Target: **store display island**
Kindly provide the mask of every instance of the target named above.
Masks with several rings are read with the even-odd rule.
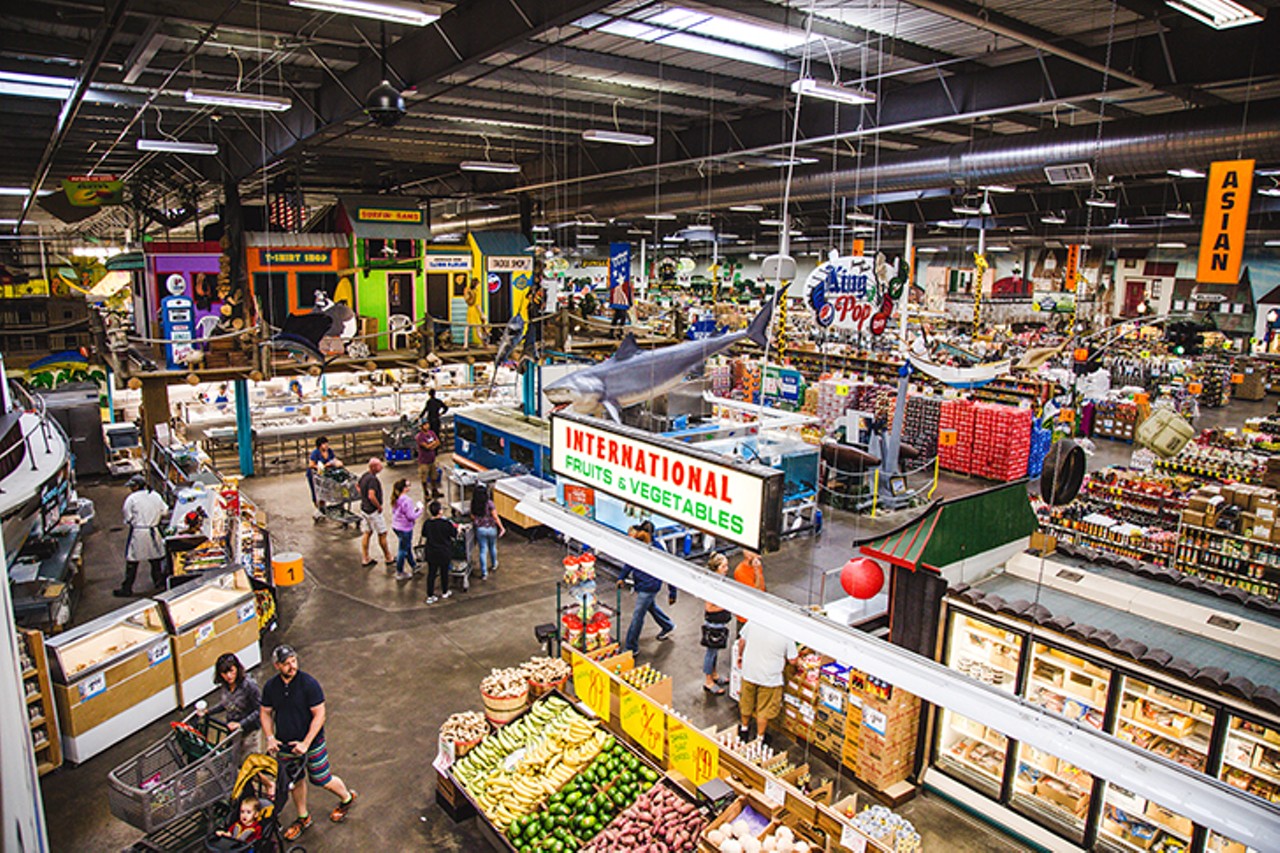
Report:
[[[245,669],[251,669],[261,662],[257,613],[254,590],[244,570],[237,569],[207,576],[158,595],[155,600],[162,606],[171,639],[179,706],[187,706],[216,689],[214,666],[220,655],[228,653],[235,654]]]

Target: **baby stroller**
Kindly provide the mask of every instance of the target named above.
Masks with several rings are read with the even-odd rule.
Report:
[[[204,841],[204,850],[210,853],[305,853],[305,848],[298,845],[289,845],[284,838],[279,816],[289,799],[290,792],[296,784],[305,784],[304,756],[281,752],[276,758],[260,753],[253,753],[247,756],[242,764],[223,820],[210,826]],[[259,799],[261,837],[255,841],[241,841],[219,835],[218,831],[224,829],[232,823],[238,802],[247,797]]]

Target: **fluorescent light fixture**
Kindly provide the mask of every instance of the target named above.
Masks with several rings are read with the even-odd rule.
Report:
[[[793,82],[790,87],[792,92],[798,95],[806,96],[834,102],[853,105],[874,103],[876,99],[874,94],[860,88],[846,87],[836,83],[829,83],[809,77],[804,77]]]
[[[1108,209],[1113,209],[1117,207],[1117,202],[1104,196],[1093,196],[1086,200],[1085,204],[1090,207]]]
[[[550,226],[542,224],[537,225],[533,225],[530,230],[535,233],[546,233],[550,231]]]
[[[1118,219],[1108,224],[1108,228],[1119,229],[1127,229],[1131,227],[1124,219]]]
[[[1080,249],[1084,251],[1089,250],[1093,248],[1091,244],[1086,243],[1082,243],[1078,245],[1080,245]]]
[[[0,196],[17,196],[24,197],[29,194],[29,189],[22,187],[0,187]]]
[[[805,44],[807,39],[802,29],[776,29],[757,24],[680,7],[672,7],[645,19],[645,23],[692,33],[758,48],[772,50],[791,50]]]
[[[742,205],[732,205],[727,209],[733,212],[748,213],[754,213],[763,212],[765,208],[761,205],[757,204],[746,204]]]
[[[857,234],[869,234],[875,232],[875,227],[870,225],[856,225],[851,228],[852,233]]]
[[[699,34],[710,26],[725,32],[722,28],[716,27],[716,20],[722,20],[737,26],[741,23],[676,8],[662,12],[644,21],[617,19],[597,13],[587,15],[575,22],[576,26],[649,43],[657,43],[673,49],[696,52],[727,59],[783,70],[788,67],[788,59],[777,52],[788,50],[788,37],[799,38],[798,44],[804,44],[804,35],[792,36],[786,31],[773,31],[766,50],[725,41],[731,36],[717,33],[717,37]]]
[[[662,238],[662,242],[669,242],[673,243],[680,242],[684,242],[685,238],[680,236],[674,235],[669,235]]]
[[[803,232],[797,231],[791,231],[789,235],[792,239],[809,239],[804,236]]]
[[[673,221],[677,219],[676,215],[672,213],[655,213],[651,214],[645,214],[644,218],[653,221]]]
[[[1168,242],[1158,242],[1156,245],[1157,248],[1166,249],[1187,249],[1187,243],[1179,241],[1170,241]]]
[[[243,92],[197,89],[185,90],[184,97],[186,102],[201,105],[260,110],[278,112],[286,111],[292,107],[291,99],[287,98]]]
[[[961,221],[956,221],[953,220],[949,221],[941,221],[936,223],[938,227],[950,229],[961,229],[965,227],[965,223]]]
[[[1264,246],[1273,248],[1280,247],[1280,240],[1271,239],[1273,240],[1267,240],[1264,242]]]
[[[535,240],[535,244],[540,245],[550,245],[554,244],[554,240],[550,238],[539,238]]]
[[[1191,168],[1166,169],[1166,173],[1170,176],[1189,179],[1197,179],[1207,177],[1205,172]]]
[[[1007,245],[989,245],[985,247],[986,252],[1002,253],[1011,252],[1011,247]]]
[[[140,151],[201,155],[216,155],[219,149],[216,143],[193,142],[176,140],[150,139],[141,138],[136,141],[136,148]]]
[[[1189,209],[1177,208],[1166,211],[1164,218],[1182,220],[1190,220],[1192,215]]]
[[[651,236],[651,231],[644,229],[630,229],[626,232],[628,235],[643,236]]]
[[[920,246],[915,249],[919,253],[938,253],[946,251],[945,247],[931,246]]]
[[[439,20],[440,14],[430,8],[413,3],[399,2],[392,0],[290,0],[290,6],[413,26],[425,26]]]
[[[1009,185],[995,184],[979,185],[979,189],[990,193],[1005,194],[1017,193],[1017,188]]]
[[[1258,190],[1259,194],[1270,197],[1280,197],[1280,184],[1269,187],[1265,187]]]
[[[655,140],[652,135],[624,132],[618,130],[598,129],[588,129],[582,133],[582,139],[586,141],[607,143],[640,147],[653,145]]]
[[[464,171],[484,172],[495,173],[512,174],[521,172],[521,166],[516,163],[482,160],[484,161],[464,161],[459,164],[459,168]]]
[[[1045,224],[1058,225],[1066,224],[1067,220],[1064,215],[1050,213],[1052,214],[1046,214],[1040,217],[1040,222]]]
[[[571,224],[580,228],[595,228],[604,227],[609,223],[594,220],[592,219],[580,219],[574,220]]]
[[[781,219],[762,219],[758,221],[759,226],[771,227],[780,226],[783,224]]]
[[[580,242],[590,242],[599,240],[599,234],[586,233],[584,234],[578,234],[576,239]]]
[[[1263,18],[1251,9],[1233,0],[1167,0],[1167,5],[1215,29],[1220,30],[1261,22]]]
[[[855,209],[854,211],[847,214],[846,218],[851,221],[862,222],[872,222],[875,218],[874,214],[865,212]]]
[[[722,241],[728,241],[735,240],[739,239],[739,234],[723,232],[718,235],[718,239]]]
[[[960,203],[952,205],[952,212],[958,215],[978,215],[981,213],[981,209],[964,203]]]

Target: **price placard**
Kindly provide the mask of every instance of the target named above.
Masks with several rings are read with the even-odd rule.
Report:
[[[1245,377],[1243,373],[1232,373],[1229,381],[1233,384],[1243,384]]]
[[[602,719],[608,722],[611,712],[610,703],[611,699],[610,678],[601,666],[575,651],[573,655],[573,673],[574,687],[577,697]]]
[[[624,731],[660,762],[664,757],[666,737],[666,714],[659,706],[635,691],[622,686],[620,700],[621,727]]]
[[[104,692],[107,685],[106,676],[105,672],[99,672],[90,678],[79,683],[77,687],[79,695],[81,701],[85,701]]]
[[[786,802],[785,788],[781,782],[771,776],[766,776],[764,784],[764,793],[765,797],[780,806],[784,806]]]
[[[863,853],[866,849],[867,839],[851,826],[847,825],[842,825],[842,829],[840,841],[841,846],[855,853]]]
[[[958,443],[958,430],[951,428],[944,428],[939,430],[938,445],[942,447],[955,447]]]
[[[199,626],[196,631],[195,638],[195,643],[197,647],[209,640],[213,636],[214,626],[214,622],[208,622]]]
[[[238,621],[244,622],[252,618],[256,615],[256,607],[255,602],[252,601],[241,604],[237,611]]]
[[[167,640],[154,646],[147,650],[148,662],[148,666],[152,667],[170,658],[170,647]]]
[[[715,743],[682,721],[673,717],[668,720],[668,735],[667,740],[670,764],[687,778],[697,787],[719,775],[719,750]]]
[[[1188,394],[1197,395],[1201,394],[1203,390],[1202,384],[1198,382],[1192,382],[1187,385]]]
[[[885,714],[871,708],[864,707],[862,713],[863,723],[869,730],[878,735],[883,736],[886,734],[887,724],[887,718]]]
[[[1058,420],[1063,423],[1072,423],[1075,419],[1075,411],[1072,409],[1062,409],[1058,415]]]

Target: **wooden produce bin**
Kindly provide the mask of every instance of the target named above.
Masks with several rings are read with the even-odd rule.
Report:
[[[189,705],[215,689],[214,668],[217,659],[224,653],[234,653],[247,671],[260,663],[259,630],[253,589],[244,569],[236,569],[205,578],[163,593],[155,599],[161,606],[171,638],[179,706]]]
[[[147,600],[128,605],[46,641],[64,755],[69,762],[80,763],[178,707],[170,640],[158,602]]]

